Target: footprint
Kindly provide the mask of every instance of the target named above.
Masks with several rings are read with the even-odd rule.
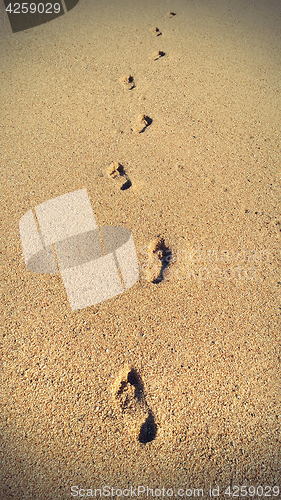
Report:
[[[116,161],[111,163],[107,169],[107,173],[108,177],[114,180],[120,188],[121,190],[125,190],[131,187],[133,185],[132,184],[128,176],[125,171],[124,167],[118,162]]]
[[[149,409],[144,396],[144,388],[141,378],[137,372],[133,367],[126,365],[117,378],[112,388],[112,392],[113,400],[118,410],[122,415],[124,421],[134,436],[140,443],[145,444],[154,440],[157,432],[157,428],[152,411]]]
[[[165,17],[167,18],[171,18],[175,16],[177,14],[173,12],[168,12]]]
[[[163,238],[160,239],[156,238],[149,243],[148,248],[148,264],[145,270],[146,279],[154,284],[157,284],[163,281],[165,277],[165,271],[168,266],[173,259],[172,251],[167,247]]]
[[[150,32],[156,35],[157,36],[163,35],[162,34],[159,29],[159,28],[156,27],[152,27],[150,30]]]
[[[137,133],[141,133],[145,131],[148,126],[152,123],[152,119],[147,116],[144,114],[140,115],[139,115],[137,120],[135,124],[132,129],[133,131]]]
[[[125,75],[127,76],[122,76],[120,79],[120,81],[122,84],[125,90],[131,90],[136,87],[135,86],[134,79],[132,75]]]
[[[156,51],[152,54],[151,59],[152,60],[154,60],[155,61],[159,59],[165,55],[165,52],[161,51]]]

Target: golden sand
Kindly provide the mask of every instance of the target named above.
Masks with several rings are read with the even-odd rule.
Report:
[[[140,490],[140,498],[157,496],[186,497],[209,496],[209,488],[219,488],[220,497],[229,498],[225,488],[255,487],[255,497],[264,498],[266,492],[277,499],[275,485],[280,485],[280,206],[280,7],[279,2],[213,1],[82,1],[68,13],[42,26],[12,34],[4,11],[0,13],[1,41],[1,138],[3,283],[2,388],[1,432],[2,440],[2,499],[49,500],[89,497],[107,485],[115,489],[112,496],[126,498],[125,488],[149,487],[153,492]],[[132,231],[139,261],[140,280],[123,294],[98,305],[72,312],[60,276],[32,273],[26,269],[19,236],[19,219],[29,210],[49,199],[86,187],[98,225],[125,226]],[[243,498],[252,498],[251,489]]]

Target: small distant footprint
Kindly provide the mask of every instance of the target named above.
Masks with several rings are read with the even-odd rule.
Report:
[[[161,36],[162,34],[159,29],[160,28],[154,27],[153,26],[150,30],[150,32],[156,35],[157,36]]]
[[[152,54],[151,59],[152,60],[154,60],[155,61],[163,57],[164,55],[165,57],[165,52],[161,51],[156,51]]]
[[[119,185],[121,190],[125,190],[131,187],[132,183],[125,171],[124,167],[119,162],[115,161],[111,163],[107,169],[107,173],[108,177],[112,179]]]
[[[140,443],[145,444],[154,440],[157,432],[157,428],[152,411],[149,409],[144,396],[144,387],[140,376],[134,368],[128,365],[126,365],[117,378],[113,386],[112,391],[113,400],[119,411],[121,411],[123,418],[130,430]]]
[[[120,79],[120,81],[122,84],[125,90],[131,90],[136,87],[135,86],[134,79],[132,75],[125,75],[127,76],[122,76]]]
[[[141,133],[145,131],[148,126],[152,123],[152,119],[147,116],[144,114],[140,115],[139,115],[137,120],[132,129],[133,131],[137,133]]]

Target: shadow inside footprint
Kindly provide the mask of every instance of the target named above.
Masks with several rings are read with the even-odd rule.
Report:
[[[145,116],[145,120],[147,124],[147,126],[151,125],[152,121],[152,119],[146,115]]]
[[[155,423],[154,417],[151,411],[149,411],[149,414],[147,418],[141,427],[139,437],[138,439],[140,443],[145,444],[154,440],[156,436],[157,431],[157,427]]]
[[[149,117],[145,115],[143,116],[143,120],[142,122],[144,126],[143,127],[141,131],[140,129],[140,133],[143,133],[146,129],[147,127],[151,125],[152,121],[153,120]]]
[[[128,374],[127,378],[127,382],[131,384],[135,389],[135,396],[138,401],[141,401],[143,398],[143,390],[144,390],[142,382],[137,372],[133,367]]]
[[[152,119],[146,115],[144,114],[140,114],[142,115],[139,115],[136,122],[131,130],[134,132],[139,133],[143,133],[146,129],[147,127],[151,125],[152,121]]]
[[[164,239],[161,239],[156,248],[154,252],[154,253],[158,254],[159,259],[161,263],[161,268],[159,274],[152,282],[153,284],[157,284],[163,281],[165,277],[165,271],[168,266],[169,266],[172,259],[172,252],[165,244],[165,243]]]
[[[132,183],[125,171],[124,167],[118,162],[112,162],[108,168],[107,171],[108,175],[110,178],[115,180],[119,185],[121,190],[125,190],[129,189],[132,185]]]
[[[131,181],[130,180],[129,178],[121,187],[120,189],[123,190],[129,189],[132,185]]]
[[[135,88],[135,86],[134,79],[132,75],[127,75],[120,78],[120,82],[122,83],[125,90],[131,90]]]
[[[128,370],[127,366],[120,374],[113,387],[113,391],[114,397],[120,406],[123,416],[129,418],[130,426],[139,442],[145,444],[155,439],[157,431],[157,427],[155,423],[154,417],[145,400],[144,391],[144,387],[141,378],[137,372],[132,366]]]
[[[160,28],[154,27],[150,29],[151,30],[149,31],[157,36],[161,36],[162,34],[159,29]]]
[[[155,51],[153,54],[152,59],[155,61],[165,56],[165,52],[161,51]]]

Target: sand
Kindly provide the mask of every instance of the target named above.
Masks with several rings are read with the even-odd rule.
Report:
[[[1,434],[2,438],[1,499],[46,500],[91,497],[107,486],[115,490],[102,490],[102,497],[132,497],[140,485],[139,497],[210,497],[210,486],[222,498],[244,493],[244,498],[277,496],[280,485],[280,201],[280,5],[277,1],[126,1],[81,1],[70,12],[44,25],[13,34],[1,3],[1,145],[3,281],[2,387]],[[60,275],[36,274],[26,269],[19,234],[19,219],[29,210],[49,199],[86,187],[98,225],[126,226],[132,232],[139,260],[140,278],[134,286],[111,300],[72,312]],[[111,162],[122,167],[128,187],[124,189],[117,170],[110,176]]]

